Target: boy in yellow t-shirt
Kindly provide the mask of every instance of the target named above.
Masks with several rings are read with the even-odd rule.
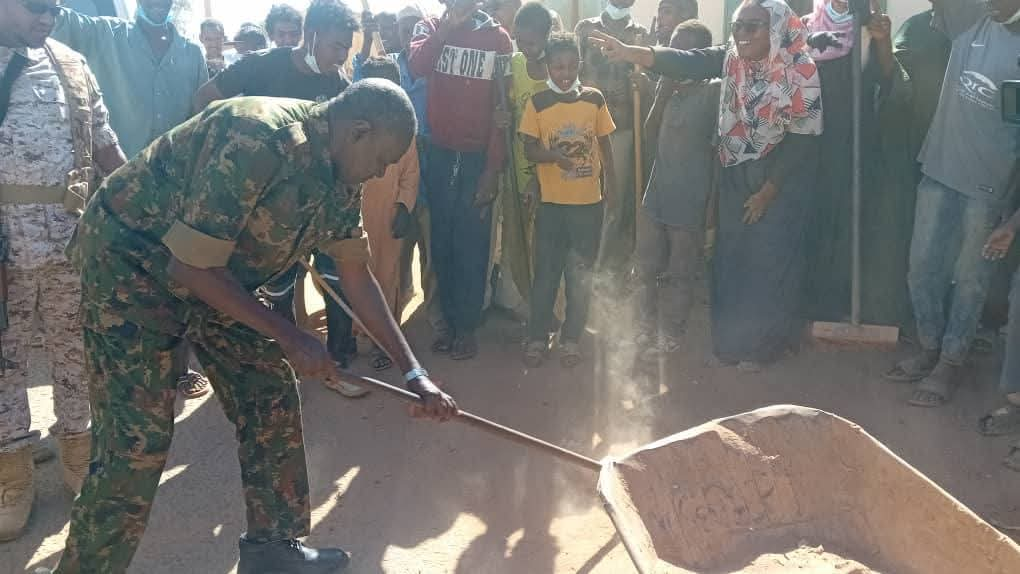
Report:
[[[616,128],[603,96],[598,90],[581,86],[578,78],[581,64],[577,40],[571,35],[557,35],[550,39],[546,48],[546,59],[549,76],[548,89],[532,96],[525,108],[519,129],[527,158],[536,164],[541,196],[537,212],[534,242],[534,276],[525,360],[529,366],[536,367],[541,364],[549,347],[548,335],[556,296],[562,277],[566,284],[566,316],[559,339],[561,365],[572,368],[580,362],[579,340],[586,323],[591,291],[591,275],[598,255],[603,216],[603,189],[607,202],[616,201],[607,184],[613,181],[611,144],[608,137]]]

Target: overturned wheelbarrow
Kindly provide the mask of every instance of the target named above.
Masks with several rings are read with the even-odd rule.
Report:
[[[1020,574],[1020,546],[1007,538],[851,421],[820,410],[786,405],[769,407],[707,423],[646,446],[624,457],[600,462],[462,410],[456,420],[599,473],[598,488],[605,508],[639,574],[766,574],[796,572],[812,574]],[[380,381],[342,373],[349,382],[378,389],[412,403],[420,401],[416,394]],[[360,323],[341,298],[310,268],[309,273],[339,305]]]

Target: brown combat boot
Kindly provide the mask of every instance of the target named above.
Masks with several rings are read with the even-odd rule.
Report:
[[[90,463],[91,431],[58,437],[63,468],[63,479],[67,489],[76,496],[80,491],[84,480],[88,475]]]
[[[27,523],[32,508],[34,497],[33,470],[33,449],[29,446],[10,453],[0,453],[0,542],[14,540],[21,535]]]

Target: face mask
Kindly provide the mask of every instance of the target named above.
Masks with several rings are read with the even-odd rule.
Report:
[[[607,4],[605,11],[611,20],[622,20],[628,18],[630,15],[630,8],[620,8],[615,6],[611,4]]]
[[[843,24],[852,21],[853,15],[848,9],[846,13],[839,13],[834,7],[832,2],[826,3],[826,10],[829,17],[835,24]]]
[[[1002,24],[1007,26],[1015,24],[1020,21],[1020,9],[1015,14]]]
[[[160,27],[168,25],[170,21],[170,12],[168,12],[166,17],[160,22],[156,22],[151,19],[146,13],[142,5],[140,3],[137,7],[137,15],[142,21],[151,26],[156,27]]]
[[[317,62],[317,60],[314,54],[315,50],[316,35],[313,33],[312,39],[304,57],[304,60],[313,73],[318,74],[322,73]]]
[[[550,78],[546,82],[549,89],[558,94],[563,95],[574,93],[578,91],[581,86],[581,83],[579,79],[575,79],[575,81],[568,90],[564,91]]]

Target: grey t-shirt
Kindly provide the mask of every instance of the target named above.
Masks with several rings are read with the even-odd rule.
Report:
[[[659,129],[657,155],[642,204],[652,219],[666,225],[700,230],[703,225],[707,198],[711,190],[713,170],[718,161],[714,144],[719,113],[720,81],[711,82],[691,87],[680,94],[674,94],[666,105]]]
[[[1002,81],[1019,77],[1020,36],[983,14],[985,5],[968,0],[963,0],[958,4],[949,2],[951,12],[936,19],[953,39],[952,51],[937,111],[919,157],[926,175],[965,195],[996,201],[1006,199],[1010,177],[1017,155],[1017,129],[1002,122],[1000,85]]]

